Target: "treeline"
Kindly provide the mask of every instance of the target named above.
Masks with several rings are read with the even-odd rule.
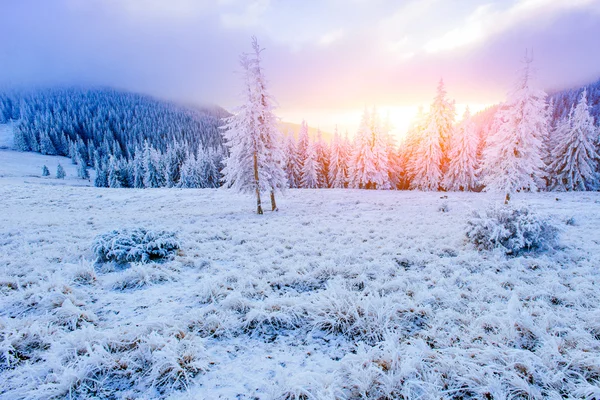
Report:
[[[206,171],[214,169],[211,165],[219,166],[225,150],[221,131],[222,119],[230,114],[218,107],[193,107],[160,100],[144,95],[109,89],[53,88],[34,90],[19,90],[0,92],[0,124],[15,120],[14,141],[17,150],[39,152],[43,154],[67,156],[78,166],[78,175],[84,179],[87,175],[87,167],[94,167],[97,172],[96,185],[116,187],[156,187],[160,186],[213,187],[219,180],[218,173],[208,176]],[[160,177],[152,176],[155,169]],[[188,180],[188,174],[197,174]]]
[[[454,101],[449,100],[442,81],[428,112],[420,113],[404,139],[398,144],[390,133],[390,123],[375,110],[365,109],[359,128],[352,139],[336,131],[332,141],[325,142],[320,135],[309,137],[307,124],[303,121],[297,141],[291,132],[282,144],[287,182],[290,188],[338,188],[446,190],[477,191],[503,183],[516,185],[513,190],[600,190],[600,141],[598,125],[600,118],[600,81],[581,88],[554,93],[548,96],[527,83],[503,103],[471,116],[468,110],[457,124]],[[222,183],[223,160],[229,154],[222,133],[223,119],[229,115],[224,109],[187,107],[141,95],[106,89],[86,90],[73,88],[0,93],[0,122],[15,120],[15,142],[19,150],[69,156],[77,166],[79,177],[88,178],[87,167],[96,169],[95,185],[105,187],[219,187]],[[527,104],[527,121],[517,119],[523,104]],[[512,135],[522,129],[532,133],[520,138]]]
[[[454,101],[449,100],[442,81],[427,113],[420,113],[402,142],[396,145],[390,133],[389,123],[383,122],[375,109],[364,111],[360,127],[352,141],[336,132],[331,143],[322,142],[320,135],[309,139],[306,123],[302,123],[297,142],[292,134],[287,135],[285,147],[285,167],[289,188],[300,188],[415,189],[433,191],[477,191],[494,188],[508,192],[526,190],[600,190],[600,129],[597,124],[600,119],[600,81],[579,89],[561,92],[548,96],[542,91],[535,89],[529,81],[520,78],[518,87],[505,103],[491,107],[473,116],[467,110],[459,122],[455,124],[456,114]]]

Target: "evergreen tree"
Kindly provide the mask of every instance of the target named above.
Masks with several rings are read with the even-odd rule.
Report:
[[[336,188],[343,188],[347,187],[348,179],[348,148],[346,147],[344,139],[339,135],[338,130],[336,125],[331,148],[331,154],[329,174],[329,180],[331,183],[331,187]]]
[[[59,163],[57,167],[56,176],[57,179],[63,179],[66,177],[66,173],[64,169],[60,163]]]
[[[579,101],[568,117],[559,126],[555,134],[555,145],[552,151],[552,163],[548,166],[551,178],[551,188],[556,190],[569,191],[597,190],[600,186],[598,181],[599,175],[597,170],[600,161],[600,157],[596,146],[599,132],[590,113],[590,108],[587,101],[587,91],[584,90]]]
[[[419,124],[419,128],[415,137],[416,141],[411,156],[408,167],[411,178],[411,188],[430,191],[439,190],[442,183],[443,175],[448,159],[447,153],[452,130],[452,125],[455,118],[455,103],[447,100],[443,80],[440,80],[437,90],[437,94],[423,123]]]
[[[236,114],[226,119],[227,124],[225,133],[226,143],[230,150],[229,156],[224,162],[225,166],[223,171],[225,185],[241,192],[255,192],[257,199],[257,214],[263,214],[260,194],[263,190],[270,193],[272,209],[276,211],[275,191],[282,191],[287,185],[284,169],[284,159],[277,117],[273,114],[274,100],[267,90],[265,76],[261,65],[260,48],[257,41],[254,37],[252,43],[254,52],[251,56],[244,53],[241,58],[241,63],[244,73],[244,104],[238,109]]]
[[[297,187],[302,187],[302,172],[304,168],[304,164],[307,157],[308,148],[310,144],[310,140],[308,130],[308,126],[305,120],[301,121],[300,129],[298,134],[297,153],[296,159],[297,161],[297,169],[299,172],[299,186]]]
[[[50,172],[46,165],[43,165],[42,170],[42,176],[47,177],[45,176],[50,176]]]
[[[108,177],[108,186],[111,188],[119,188],[123,187],[123,178],[121,175],[121,168],[118,161],[116,157],[110,154],[108,161],[107,171]]]
[[[355,188],[372,189],[390,189],[388,174],[388,165],[384,142],[381,133],[381,128],[378,115],[375,108],[370,115],[366,107],[355,139],[355,144],[351,158],[350,169],[350,186]]]
[[[448,153],[449,157],[448,168],[445,175],[443,185],[446,190],[455,191],[466,191],[473,190],[477,184],[477,178],[478,162],[477,158],[478,142],[478,136],[475,130],[475,126],[472,120],[469,108],[467,107],[462,121],[454,132],[451,141],[451,145]]]
[[[57,152],[50,138],[50,137],[46,131],[42,131],[41,133],[40,131],[40,150],[41,154],[50,155],[55,155],[58,153]]]
[[[86,163],[85,162],[79,153],[78,152],[76,156],[77,168],[77,174],[79,178],[84,179],[89,179],[90,177],[87,167]]]
[[[370,115],[366,107],[365,107],[361,121],[356,135],[354,139],[354,146],[350,166],[350,182],[349,186],[353,188],[367,188],[375,171],[375,166],[373,158],[371,142],[370,141],[371,136],[370,131]]]
[[[149,188],[157,188],[165,186],[164,177],[164,169],[162,164],[161,155],[157,150],[148,145],[146,141],[144,148],[144,187]]]
[[[533,87],[532,82],[532,71],[531,67],[532,59],[526,56],[524,60],[524,64],[515,87],[507,103],[497,112],[496,121],[496,129],[489,133],[487,147],[484,152],[482,183],[486,186],[484,190],[502,192],[505,196],[505,203],[508,203],[513,192],[522,190],[537,191],[544,183],[543,143],[548,129],[547,118],[546,93]]]
[[[315,143],[315,150],[317,158],[317,180],[319,188],[326,188],[330,187],[329,179],[330,151],[329,146],[323,142],[322,134],[319,128],[317,131],[317,137]]]
[[[142,152],[138,146],[135,151],[132,168],[133,169],[132,173],[133,177],[133,188],[145,188],[144,181],[145,174],[144,163],[144,156]]]
[[[375,108],[373,108],[371,121],[372,149],[373,159],[375,166],[375,174],[371,179],[373,188],[387,190],[391,188],[389,177],[389,164],[387,148],[387,133],[384,134],[380,123],[379,116]]]
[[[306,157],[303,163],[301,174],[301,186],[304,188],[318,188],[318,168],[317,151],[316,146],[314,141],[310,141],[306,153]]]
[[[184,188],[197,188],[201,187],[197,165],[195,156],[193,152],[189,152],[183,163],[181,167],[181,177],[178,186]]]
[[[387,158],[388,181],[390,186],[390,188],[397,189],[400,184],[402,171],[400,161],[399,154],[397,153],[395,141],[391,133],[391,126],[388,114],[382,128],[381,134],[385,142],[385,151]]]
[[[292,132],[289,132],[286,139],[285,164],[285,171],[289,188],[296,188],[300,187],[300,182],[301,172],[299,169],[299,164],[297,158],[297,148],[295,140]]]

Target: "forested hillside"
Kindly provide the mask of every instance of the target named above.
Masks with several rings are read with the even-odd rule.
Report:
[[[61,88],[21,91],[9,91],[0,93],[0,124],[16,120],[14,144],[18,150],[39,152],[43,154],[68,156],[83,169],[81,174],[85,175],[85,167],[92,166],[106,173],[98,175],[97,186],[107,186],[111,168],[119,171],[112,171],[113,184],[124,187],[136,185],[135,160],[141,161],[144,157],[153,158],[156,163],[166,163],[170,158],[177,184],[180,179],[180,170],[186,160],[209,154],[218,162],[223,153],[222,136],[219,128],[222,124],[222,118],[229,114],[220,107],[200,107],[186,106],[153,98],[149,96],[110,89]],[[163,176],[158,178],[148,177],[151,186],[167,184]],[[144,184],[141,174],[138,178],[138,187]]]
[[[590,107],[590,115],[594,118],[597,123],[600,119],[600,80],[596,81],[596,82],[577,88],[560,91],[550,94],[548,101],[554,105],[552,116],[552,119],[554,124],[559,120],[568,116],[571,108],[575,106],[583,91],[587,89],[588,106]]]

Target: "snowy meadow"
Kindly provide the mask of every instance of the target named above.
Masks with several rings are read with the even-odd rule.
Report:
[[[550,219],[560,230],[559,244],[545,252],[508,256],[502,251],[480,251],[466,240],[467,221],[474,212],[504,199],[484,193],[427,193],[410,191],[290,190],[279,201],[280,211],[255,215],[250,199],[223,189],[116,189],[49,185],[54,179],[30,183],[6,176],[0,185],[0,397],[8,399],[40,398],[246,398],[273,399],[600,398],[600,348],[600,240],[597,234],[600,221],[600,194],[596,192],[572,193],[523,193],[511,200],[516,205],[526,205]],[[180,245],[175,255],[164,262],[132,263],[126,266],[98,263],[92,249],[95,237],[119,228],[139,228],[175,232]]]

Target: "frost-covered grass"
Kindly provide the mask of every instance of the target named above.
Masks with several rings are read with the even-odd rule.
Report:
[[[528,206],[561,227],[559,246],[545,252],[509,257],[499,250],[479,251],[466,239],[467,218],[498,200],[487,194],[449,193],[444,200],[439,193],[320,190],[293,190],[279,201],[280,212],[254,215],[252,199],[217,190],[148,189],[144,190],[43,185],[3,178],[0,184],[0,398],[96,397],[101,398],[258,398],[262,399],[509,398],[600,398],[600,193],[544,193],[515,195],[515,206]],[[163,263],[134,263],[126,269],[95,268],[92,244],[96,236],[116,229],[140,227],[176,232],[181,246],[174,258]]]

